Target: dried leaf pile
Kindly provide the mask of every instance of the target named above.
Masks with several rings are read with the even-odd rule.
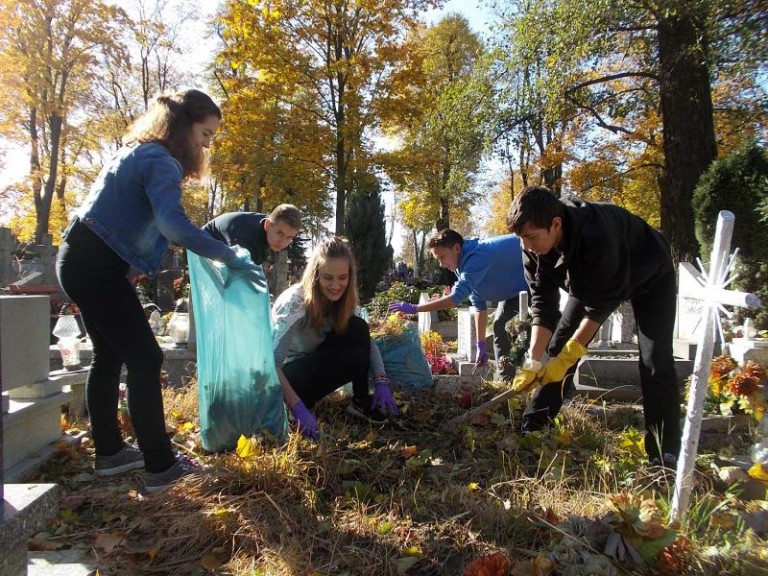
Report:
[[[616,410],[575,402],[566,407],[551,432],[518,436],[520,405],[512,401],[468,425],[452,429],[442,424],[499,393],[494,383],[484,383],[469,393],[439,394],[433,390],[395,393],[403,415],[393,425],[371,426],[345,414],[345,399],[330,398],[315,408],[323,433],[319,443],[311,443],[294,434],[284,446],[267,439],[242,438],[236,450],[227,454],[202,455],[196,438],[195,388],[166,393],[166,407],[177,445],[198,455],[209,473],[152,496],[143,495],[141,471],[110,479],[96,478],[90,471],[92,455],[87,441],[79,449],[65,448],[36,481],[57,481],[64,487],[60,517],[30,542],[32,549],[82,548],[92,551],[101,576],[166,575],[463,575],[470,576],[674,574],[768,574],[766,537],[768,503],[740,501],[734,488],[723,491],[705,456],[700,462],[692,508],[684,527],[666,525],[672,494],[671,479],[643,464],[641,433],[628,423],[630,408]],[[719,445],[738,440],[737,434],[720,438]]]

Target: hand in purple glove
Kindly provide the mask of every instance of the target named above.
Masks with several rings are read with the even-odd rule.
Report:
[[[371,404],[372,408],[378,408],[381,412],[390,416],[397,416],[398,412],[397,406],[392,396],[389,386],[388,379],[385,377],[377,377],[374,382],[374,392]]]
[[[292,412],[298,424],[299,430],[304,436],[313,440],[316,440],[318,436],[318,425],[316,420],[311,411],[310,411],[301,400],[292,407]]]
[[[388,307],[388,313],[394,313],[401,312],[405,314],[415,314],[418,312],[417,305],[406,302],[391,302]]]
[[[475,366],[480,367],[484,365],[488,362],[488,355],[487,351],[486,342],[483,340],[476,343],[476,353]]]

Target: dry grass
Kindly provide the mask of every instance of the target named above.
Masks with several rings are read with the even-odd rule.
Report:
[[[205,477],[186,480],[168,491],[151,496],[141,494],[141,472],[107,480],[91,475],[88,442],[78,452],[67,451],[45,471],[42,479],[59,481],[64,488],[61,516],[35,542],[61,548],[78,547],[93,549],[101,576],[230,574],[237,575],[460,575],[472,561],[498,551],[517,562],[519,574],[590,574],[577,556],[602,559],[613,571],[605,574],[765,574],[766,543],[745,525],[746,504],[716,491],[713,476],[704,469],[698,476],[694,506],[674,545],[666,549],[676,563],[673,572],[662,572],[669,566],[637,567],[618,558],[610,561],[587,543],[596,518],[616,517],[617,501],[627,516],[652,502],[658,524],[668,511],[672,489],[659,481],[659,473],[644,466],[636,441],[637,411],[631,408],[613,409],[574,402],[564,410],[556,430],[521,438],[517,433],[521,405],[513,401],[472,425],[450,428],[444,423],[463,412],[452,396],[429,391],[396,394],[403,413],[396,426],[372,427],[346,415],[344,399],[329,399],[315,409],[326,435],[315,445],[294,434],[284,446],[265,439],[252,440],[252,453],[244,458],[232,453],[202,456],[195,441],[196,395],[193,387],[166,393],[166,410],[177,431],[174,440],[212,468]],[[499,392],[491,382],[474,389],[475,405]],[[539,553],[554,560],[545,572],[537,562]],[[744,441],[731,434],[720,443]]]

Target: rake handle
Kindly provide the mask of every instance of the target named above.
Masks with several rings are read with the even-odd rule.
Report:
[[[468,411],[463,414],[452,419],[446,423],[450,426],[454,426],[470,420],[488,410],[492,408],[511,397],[516,395],[516,391],[509,389],[497,395],[490,400]]]

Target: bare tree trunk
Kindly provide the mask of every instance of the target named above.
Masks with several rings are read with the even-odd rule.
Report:
[[[346,171],[347,167],[346,154],[344,147],[344,138],[339,135],[336,147],[336,165],[337,169],[336,180],[336,210],[335,233],[342,236],[345,232],[345,217],[346,195]]]
[[[666,173],[661,190],[661,229],[671,243],[674,261],[692,261],[698,255],[699,249],[695,234],[693,206],[693,192],[700,177],[717,155],[707,55],[707,42],[701,19],[681,2],[671,17],[658,21],[660,97],[663,126]]]
[[[60,115],[53,113],[49,119],[50,141],[51,148],[50,155],[50,164],[45,184],[42,190],[42,194],[35,197],[36,219],[35,242],[41,244],[48,233],[50,216],[51,204],[55,191],[58,169],[59,153],[63,120]]]
[[[447,228],[450,228],[450,219],[448,201],[445,197],[440,197],[440,213],[438,218],[436,222],[436,230],[440,231]]]

